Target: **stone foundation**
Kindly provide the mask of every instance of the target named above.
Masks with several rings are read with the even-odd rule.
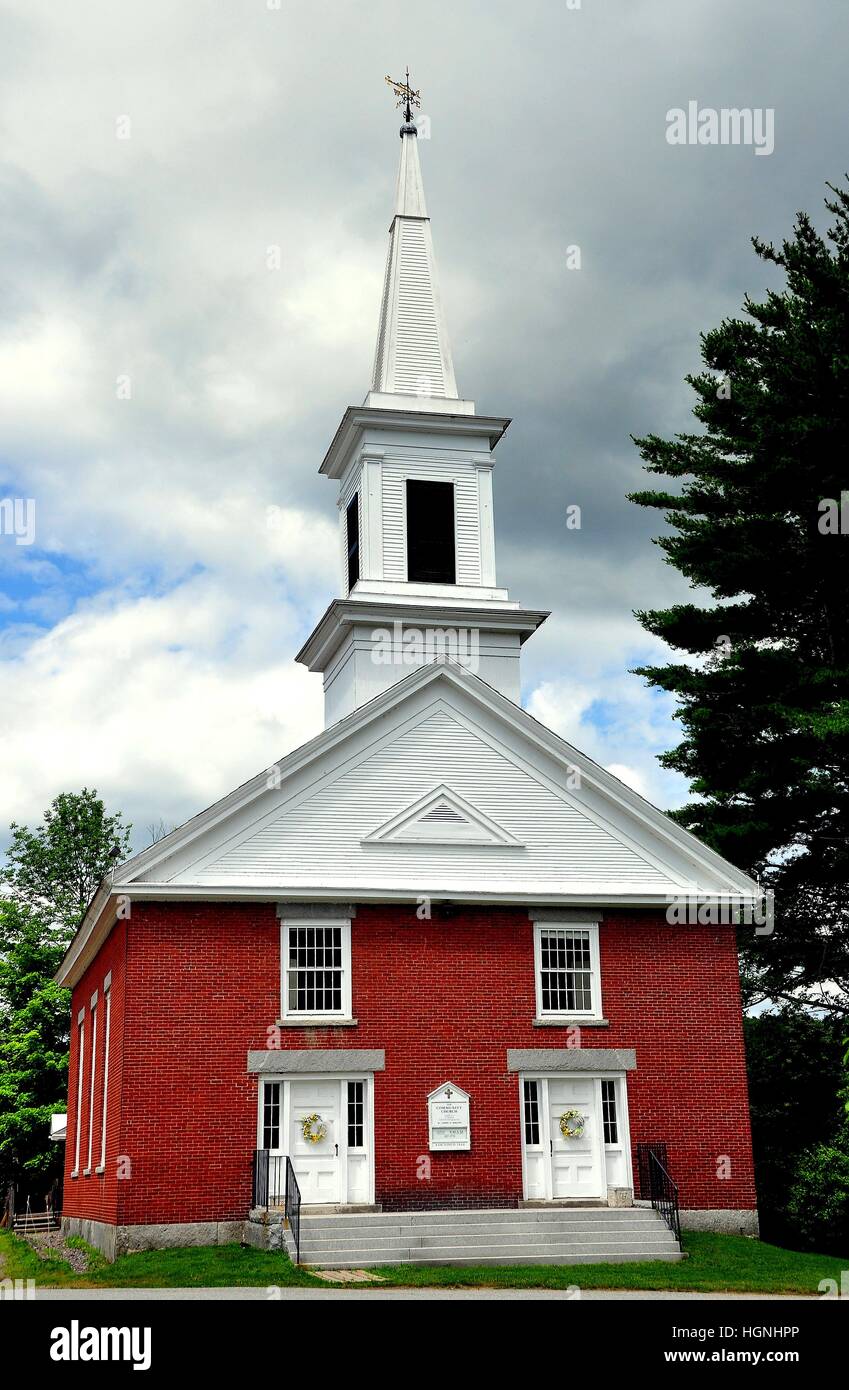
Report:
[[[113,1262],[117,1256],[147,1250],[240,1243],[244,1237],[245,1222],[205,1222],[118,1226],[103,1222],[74,1217],[62,1217],[62,1231],[65,1236],[79,1236],[100,1251],[109,1262]]]
[[[250,1212],[248,1220],[244,1224],[243,1243],[262,1250],[283,1250],[294,1262],[295,1256],[294,1242],[282,1212],[255,1209]]]
[[[709,1231],[721,1234],[736,1234],[754,1237],[758,1237],[759,1233],[758,1213],[756,1209],[689,1209],[680,1209],[680,1223],[683,1230]]]

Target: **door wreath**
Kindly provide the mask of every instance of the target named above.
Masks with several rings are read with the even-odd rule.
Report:
[[[314,1113],[303,1118],[300,1123],[301,1123],[303,1138],[310,1143],[316,1144],[322,1141],[326,1135],[327,1129],[319,1114]]]
[[[584,1117],[578,1109],[569,1109],[559,1116],[559,1126],[561,1134],[565,1139],[583,1137],[585,1122]]]

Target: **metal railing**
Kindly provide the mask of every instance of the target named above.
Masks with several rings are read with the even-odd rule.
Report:
[[[644,1200],[651,1200],[651,1181],[649,1169],[649,1154],[654,1153],[664,1168],[670,1171],[667,1143],[663,1141],[652,1141],[650,1142],[638,1142],[636,1148],[638,1177],[639,1181],[637,1195]]]
[[[268,1208],[269,1152],[263,1149],[258,1149],[253,1151],[252,1172],[252,1191],[251,1208]]]
[[[296,1262],[299,1264],[301,1193],[289,1155],[273,1154],[264,1148],[253,1152],[252,1177],[252,1207],[266,1209],[283,1207],[284,1218],[290,1229],[295,1246]]]
[[[658,1145],[646,1146],[645,1160],[648,1180],[648,1195],[653,1207],[661,1216],[680,1244],[681,1235],[678,1188],[657,1153]]]
[[[295,1244],[296,1264],[299,1264],[300,1238],[301,1193],[290,1158],[285,1156],[285,1215]]]

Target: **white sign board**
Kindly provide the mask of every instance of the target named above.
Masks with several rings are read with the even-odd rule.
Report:
[[[467,1150],[471,1149],[470,1126],[470,1096],[459,1088],[448,1081],[428,1096],[429,1146],[430,1151]]]

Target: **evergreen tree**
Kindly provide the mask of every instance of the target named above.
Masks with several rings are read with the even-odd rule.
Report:
[[[774,1013],[764,1013],[744,1019],[753,1146],[761,1237],[769,1242],[798,1249],[810,1244],[810,1229],[787,1208],[799,1182],[798,1174],[805,1150],[833,1145],[845,1117],[840,1097],[844,1087],[841,1032],[842,1020],[817,1017],[789,1005]]]
[[[676,694],[684,738],[661,762],[686,776],[696,798],[674,817],[775,892],[775,935],[741,934],[748,995],[805,1002],[840,1014],[849,1009],[849,338],[849,191],[832,187],[833,224],[824,239],[801,212],[791,237],[778,249],[754,238],[755,252],[784,272],[785,284],[760,302],[745,298],[746,319],[730,319],[702,337],[703,372],[687,378],[697,397],[693,412],[702,429],[667,440],[652,435],[636,441],[649,472],[675,481],[677,488],[633,493],[632,501],[663,511],[670,529],[655,542],[699,593],[696,601],[636,614],[645,627],[688,658],[640,670],[652,685]]]

